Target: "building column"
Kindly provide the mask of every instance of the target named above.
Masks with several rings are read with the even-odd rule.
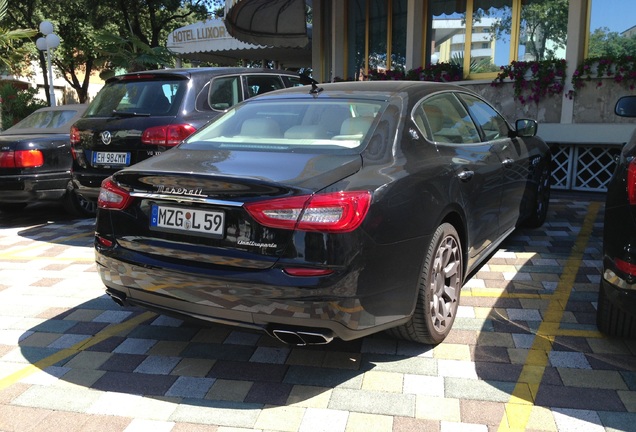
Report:
[[[406,43],[406,61],[405,68],[407,71],[425,65],[425,61],[423,57],[423,48],[426,43],[424,31],[423,19],[424,15],[424,2],[420,0],[407,0],[407,20]]]
[[[568,37],[566,49],[566,60],[567,68],[566,73],[564,94],[562,104],[561,123],[572,123],[574,111],[574,101],[566,96],[571,88],[571,79],[574,71],[579,64],[583,61],[585,53],[585,44],[587,39],[588,25],[588,13],[590,0],[570,0],[569,5],[567,33]]]
[[[312,78],[321,83],[325,81],[324,77],[323,62],[324,44],[325,36],[323,33],[325,16],[323,14],[323,1],[331,1],[329,0],[313,0],[312,5],[312,16],[313,20],[312,25],[312,38],[311,42],[312,48]]]
[[[332,1],[331,2],[332,7],[331,22],[332,35],[331,42],[331,76],[327,77],[329,81],[333,81],[337,77],[347,80],[347,73],[345,64],[347,44],[347,39],[346,34],[347,24],[346,20],[347,14],[346,6],[348,2],[340,1]]]

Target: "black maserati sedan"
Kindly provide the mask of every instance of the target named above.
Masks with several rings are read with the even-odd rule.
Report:
[[[87,105],[81,104],[73,104],[54,107],[41,108],[11,127],[0,133],[0,211],[17,211],[31,203],[43,201],[59,201],[64,203],[68,210],[72,211],[81,204],[67,193],[72,181],[71,169],[73,162],[69,137],[71,125],[85,112]]]
[[[402,81],[330,83],[275,91],[240,103],[169,151],[117,172],[102,182],[97,211],[95,241],[97,268],[109,295],[120,305],[132,304],[174,315],[262,330],[286,343],[299,346],[326,343],[335,338],[350,340],[385,330],[397,337],[426,344],[438,344],[448,335],[457,313],[461,288],[470,273],[519,225],[538,226],[545,221],[550,195],[550,153],[546,143],[536,136],[537,122],[525,119],[517,120],[515,129],[480,96],[460,87],[446,84]]]
[[[636,134],[622,149],[615,171],[608,185],[604,218],[603,251],[603,272],[599,289],[597,313],[597,325],[599,330],[611,336],[634,338],[636,334]],[[623,117],[636,117],[636,96],[626,96],[618,100],[614,110],[617,115]]]

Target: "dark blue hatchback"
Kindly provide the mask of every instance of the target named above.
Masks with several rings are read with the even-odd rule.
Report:
[[[175,146],[210,120],[249,97],[277,89],[301,85],[299,76],[292,72],[267,69],[241,68],[194,68],[147,71],[122,75],[111,78],[90,104],[84,116],[72,126],[71,139],[75,162],[73,168],[75,208],[77,214],[90,214],[95,212],[95,204],[102,180],[118,170],[159,154]]]

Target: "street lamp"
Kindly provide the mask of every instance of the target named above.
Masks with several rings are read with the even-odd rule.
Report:
[[[48,21],[42,21],[39,26],[39,30],[45,36],[37,39],[36,44],[37,48],[41,51],[46,51],[47,58],[48,78],[49,84],[50,104],[52,107],[56,105],[55,100],[51,59],[51,51],[59,46],[60,42],[60,37],[53,33],[53,24]]]

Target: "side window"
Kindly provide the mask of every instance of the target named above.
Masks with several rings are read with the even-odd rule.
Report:
[[[305,85],[301,82],[301,81],[300,77],[283,75],[282,77],[286,87],[300,87]]]
[[[426,99],[419,104],[413,111],[413,120],[429,140],[442,143],[475,143],[480,141],[479,134],[473,122],[464,107],[454,95],[450,93],[443,93]]]
[[[247,76],[247,82],[248,92],[250,97],[262,94],[271,91],[284,88],[283,82],[279,76],[269,75],[253,75],[251,76]]]
[[[505,119],[484,101],[471,95],[463,94],[459,94],[460,99],[465,103],[471,116],[475,122],[481,129],[484,135],[484,139],[487,141],[499,139],[508,137],[509,129]]]
[[[231,76],[229,77],[224,77],[216,78],[212,81],[208,98],[210,107],[216,110],[226,110],[236,104],[241,100],[241,90],[240,77],[236,76]]]

